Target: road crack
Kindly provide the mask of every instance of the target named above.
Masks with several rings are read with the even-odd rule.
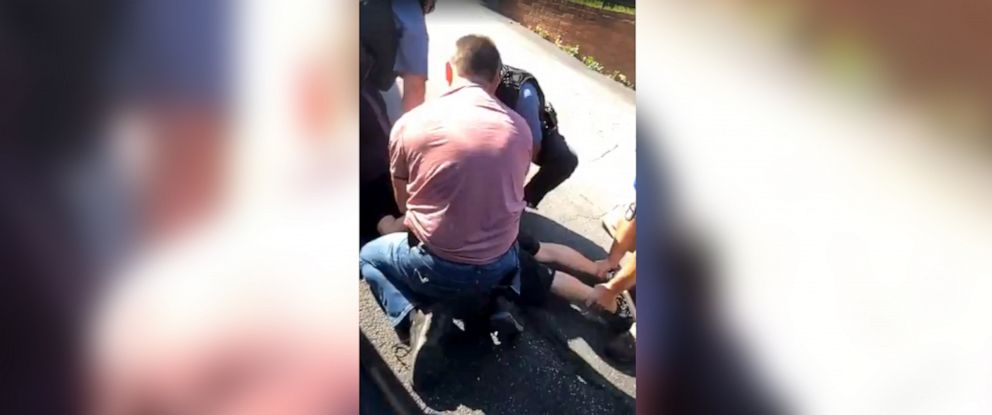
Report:
[[[595,158],[594,158],[589,162],[594,162],[602,159],[614,151],[619,148],[619,144],[614,144],[611,148],[607,150]]]

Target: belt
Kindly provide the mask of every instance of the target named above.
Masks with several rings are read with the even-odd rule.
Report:
[[[407,232],[408,239],[408,243],[411,248],[420,246],[424,245],[422,241],[417,237],[415,233],[408,229]]]

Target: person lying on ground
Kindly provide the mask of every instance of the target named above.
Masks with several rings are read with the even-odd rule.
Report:
[[[609,264],[604,260],[594,262],[589,260],[573,249],[563,245],[543,243],[521,231],[518,241],[520,248],[520,277],[521,283],[519,301],[523,305],[540,306],[545,304],[549,293],[577,305],[585,305],[606,323],[613,333],[622,333],[628,331],[634,322],[633,312],[625,296],[620,292],[609,300],[601,298],[609,279],[610,268],[604,268]],[[551,268],[548,264],[570,268],[578,268],[571,261],[582,257],[582,262],[593,262],[599,274],[592,274],[605,281],[591,287],[576,277],[564,271]]]
[[[567,245],[548,242],[541,242],[522,232],[518,237],[518,243],[523,244],[525,240],[532,240],[539,245],[539,249],[535,249],[533,254],[537,261],[547,264],[551,264],[559,268],[563,268],[569,271],[596,277],[601,280],[606,281],[611,273],[619,268],[615,265],[611,265],[610,259],[592,260]],[[380,235],[409,231],[404,223],[405,217],[401,215],[397,217],[386,215],[378,222],[377,229]]]
[[[599,316],[615,331],[622,332],[630,328],[633,322],[633,315],[621,289],[610,299],[602,294],[613,289],[609,275],[618,268],[609,258],[593,261],[567,245],[539,241],[525,232],[519,232],[517,240],[520,250],[521,285],[520,302],[526,305],[538,306],[545,303],[548,292],[572,303],[582,305],[601,312]],[[403,217],[387,216],[380,221],[378,228],[381,234],[407,232]],[[595,277],[603,282],[591,287],[568,272],[554,269],[561,268]]]

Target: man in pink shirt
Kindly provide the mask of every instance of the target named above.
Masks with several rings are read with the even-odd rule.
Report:
[[[410,232],[385,235],[365,245],[360,252],[360,269],[370,288],[401,337],[408,331],[413,353],[414,384],[424,384],[436,380],[442,359],[439,340],[450,323],[448,310],[480,305],[499,282],[518,271],[518,259],[516,242],[521,214],[525,207],[523,187],[532,156],[532,136],[525,120],[493,96],[500,80],[501,58],[491,39],[470,34],[456,41],[456,51],[446,67],[453,75],[452,87],[447,93],[408,112],[393,127],[390,139],[390,170],[397,204],[405,214],[405,224]]]

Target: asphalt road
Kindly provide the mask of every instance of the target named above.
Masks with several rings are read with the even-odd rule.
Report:
[[[428,100],[444,91],[443,67],[457,38],[473,32],[493,37],[506,63],[525,68],[535,74],[558,112],[562,132],[581,160],[575,175],[544,199],[539,211],[526,213],[523,226],[540,239],[568,244],[591,258],[603,258],[611,238],[600,228],[602,214],[633,196],[632,184],[635,173],[635,113],[634,92],[594,72],[527,29],[475,2],[442,2],[428,18],[431,71],[427,92]],[[604,327],[562,301],[552,301],[546,308],[521,310],[526,330],[510,347],[495,347],[487,338],[463,337],[453,339],[448,365],[456,368],[435,391],[418,394],[410,385],[407,349],[398,342],[364,283],[360,286],[361,328],[389,366],[427,412],[478,413],[633,413],[636,388],[633,365],[611,362],[600,355],[606,340]],[[392,118],[398,116],[398,95],[393,90],[386,95]]]

